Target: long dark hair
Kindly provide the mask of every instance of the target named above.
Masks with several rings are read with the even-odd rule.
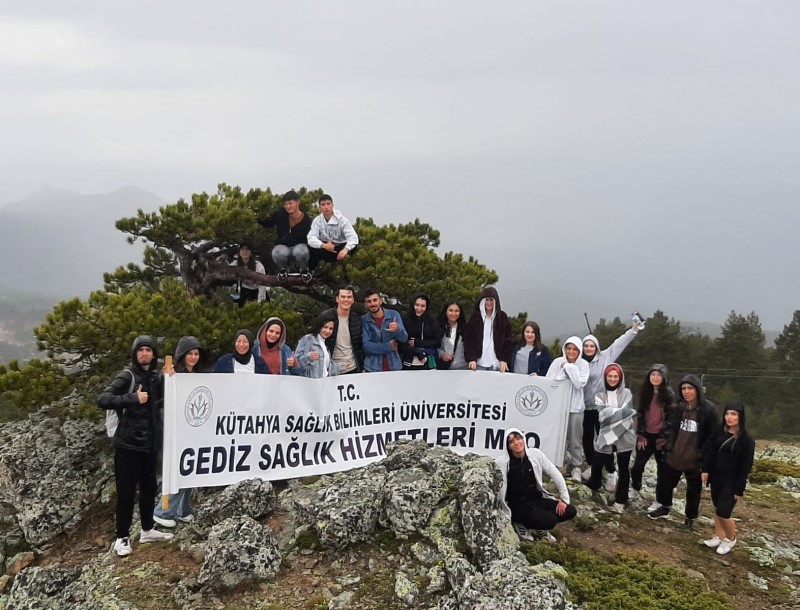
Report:
[[[459,309],[459,317],[456,322],[456,334],[461,335],[467,322],[463,307],[457,300],[449,300],[444,306],[442,312],[439,317],[439,321],[443,337],[450,337],[450,333],[451,329],[449,320],[447,316],[447,311],[450,306],[455,304]]]
[[[536,351],[542,351],[541,333],[540,328],[537,322],[533,321],[526,321],[522,329],[519,341],[519,346],[524,348],[527,344],[525,337],[525,329],[529,327],[533,329],[535,336],[534,347]]]
[[[336,319],[334,314],[321,314],[310,322],[308,328],[311,334],[315,336],[319,334],[321,330],[328,322],[332,322],[336,325]]]
[[[672,390],[669,386],[669,377],[667,369],[664,365],[658,364],[654,364],[648,371],[644,379],[639,396],[639,412],[645,412],[649,406],[655,393],[659,402],[665,409],[671,406],[674,401],[674,394]],[[652,372],[660,372],[663,382],[659,385],[657,394],[649,378]]]
[[[242,259],[240,254],[237,254],[237,266],[245,266],[250,270],[255,271],[256,267],[256,263],[255,254],[252,248],[249,244],[244,243],[239,246],[239,253],[242,247],[246,247],[250,250],[251,254],[248,260],[246,265]]]

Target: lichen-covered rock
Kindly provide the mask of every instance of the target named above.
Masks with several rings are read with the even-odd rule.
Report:
[[[458,501],[455,499],[450,502],[436,509],[429,520],[428,525],[422,532],[435,546],[439,553],[448,555],[454,553],[459,540],[463,539],[463,528],[461,522],[461,512]]]
[[[210,496],[199,506],[195,510],[192,527],[199,535],[206,535],[216,525],[228,518],[234,516],[248,516],[255,520],[269,514],[276,506],[276,496],[272,484],[268,481],[257,479],[248,479],[229,486],[221,492]]]
[[[443,486],[441,480],[425,471],[422,467],[417,466],[405,469],[388,472],[384,490],[384,498],[383,505],[380,515],[380,524],[398,533],[409,534],[416,532],[426,525],[435,507],[447,493],[447,488]]]
[[[778,461],[786,462],[791,464],[800,465],[800,448],[791,445],[777,444],[772,444],[765,447],[763,450],[756,454],[756,459],[768,459]]]
[[[64,588],[71,584],[80,576],[81,568],[54,568],[32,567],[22,571],[15,579],[5,606],[5,610],[29,610],[33,608],[42,609],[60,609],[66,607],[62,594]]]
[[[502,481],[501,474],[492,459],[484,457],[464,461],[458,488],[465,540],[479,566],[484,567],[493,561],[501,558],[508,549],[497,545],[501,516],[498,510],[498,495]]]
[[[395,594],[405,605],[409,607],[413,606],[419,594],[419,589],[415,583],[403,572],[397,572],[395,579]]]
[[[387,473],[380,463],[359,470],[321,477],[318,481],[310,485],[290,488],[287,493],[297,517],[298,523],[312,526],[316,531],[320,542],[324,547],[342,549],[350,544],[368,540],[373,534],[377,525],[383,499],[383,489]]]
[[[567,603],[565,594],[554,579],[541,576],[518,553],[517,555],[494,561],[481,573],[470,566],[463,557],[450,558],[446,562],[446,569],[453,595],[458,603],[458,608],[469,608],[473,610],[528,610],[533,607],[542,610],[562,610],[573,605]]]
[[[97,502],[104,488],[113,476],[110,460],[111,453],[97,450],[100,443],[108,446],[103,427],[86,420],[63,420],[49,416],[50,411],[70,408],[76,397],[70,397],[32,414],[27,420],[6,423],[0,426],[0,501],[13,505],[16,510],[15,517],[28,543],[34,546],[42,545],[60,534],[72,531]]]
[[[260,524],[248,516],[230,517],[212,528],[206,544],[206,555],[196,582],[203,586],[231,588],[243,583],[254,582],[271,579],[277,574],[281,563],[281,558],[274,535],[269,528]]]

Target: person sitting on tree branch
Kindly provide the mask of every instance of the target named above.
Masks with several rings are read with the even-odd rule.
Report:
[[[312,222],[308,237],[308,244],[311,249],[311,262],[310,267],[313,271],[319,261],[337,262],[341,261],[356,250],[359,242],[358,236],[350,221],[340,212],[334,208],[333,198],[327,194],[323,194],[318,201],[320,213]]]

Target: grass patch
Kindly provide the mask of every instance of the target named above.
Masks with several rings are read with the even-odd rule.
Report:
[[[726,596],[705,590],[706,584],[687,577],[683,570],[657,563],[644,554],[638,553],[627,556],[606,557],[566,546],[540,543],[525,546],[523,552],[533,565],[549,560],[562,565],[570,573],[567,582],[572,600],[582,605],[587,610],[660,610],[666,608],[673,610],[731,610],[732,605]]]
[[[782,476],[788,476],[800,478],[800,466],[780,461],[768,459],[763,459],[755,461],[748,479],[752,483],[756,483],[760,484],[769,483],[774,483]]]

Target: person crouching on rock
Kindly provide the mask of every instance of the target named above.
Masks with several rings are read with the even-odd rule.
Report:
[[[723,419],[723,432],[718,438],[718,445],[714,454],[714,461],[710,474],[702,473],[703,482],[711,485],[711,495],[715,510],[714,522],[715,534],[712,538],[702,542],[708,547],[716,549],[716,553],[722,555],[729,553],[737,543],[735,522],[731,517],[734,506],[744,494],[748,476],[753,464],[755,448],[755,442],[746,430],[744,405],[736,403],[725,404]]]
[[[555,465],[539,449],[526,447],[525,437],[519,429],[511,428],[506,433],[506,455],[497,458],[496,462],[503,476],[503,483],[500,495],[500,510],[510,518],[518,535],[524,540],[534,540],[528,529],[537,530],[538,536],[555,543],[555,538],[548,532],[559,523],[573,519],[577,514],[576,508],[570,504],[569,492],[565,480]],[[542,481],[543,472],[556,484],[560,498],[558,500],[546,491]]]
[[[121,371],[98,398],[98,406],[105,410],[115,410],[119,419],[113,438],[115,448],[114,469],[117,496],[115,553],[122,557],[133,553],[129,537],[137,485],[139,489],[139,505],[141,520],[140,543],[171,540],[174,535],[154,530],[153,510],[157,489],[156,468],[158,451],[160,444],[159,423],[163,406],[163,390],[162,381],[156,371],[158,354],[155,341],[149,336],[139,336],[134,340],[131,351],[132,365]]]

